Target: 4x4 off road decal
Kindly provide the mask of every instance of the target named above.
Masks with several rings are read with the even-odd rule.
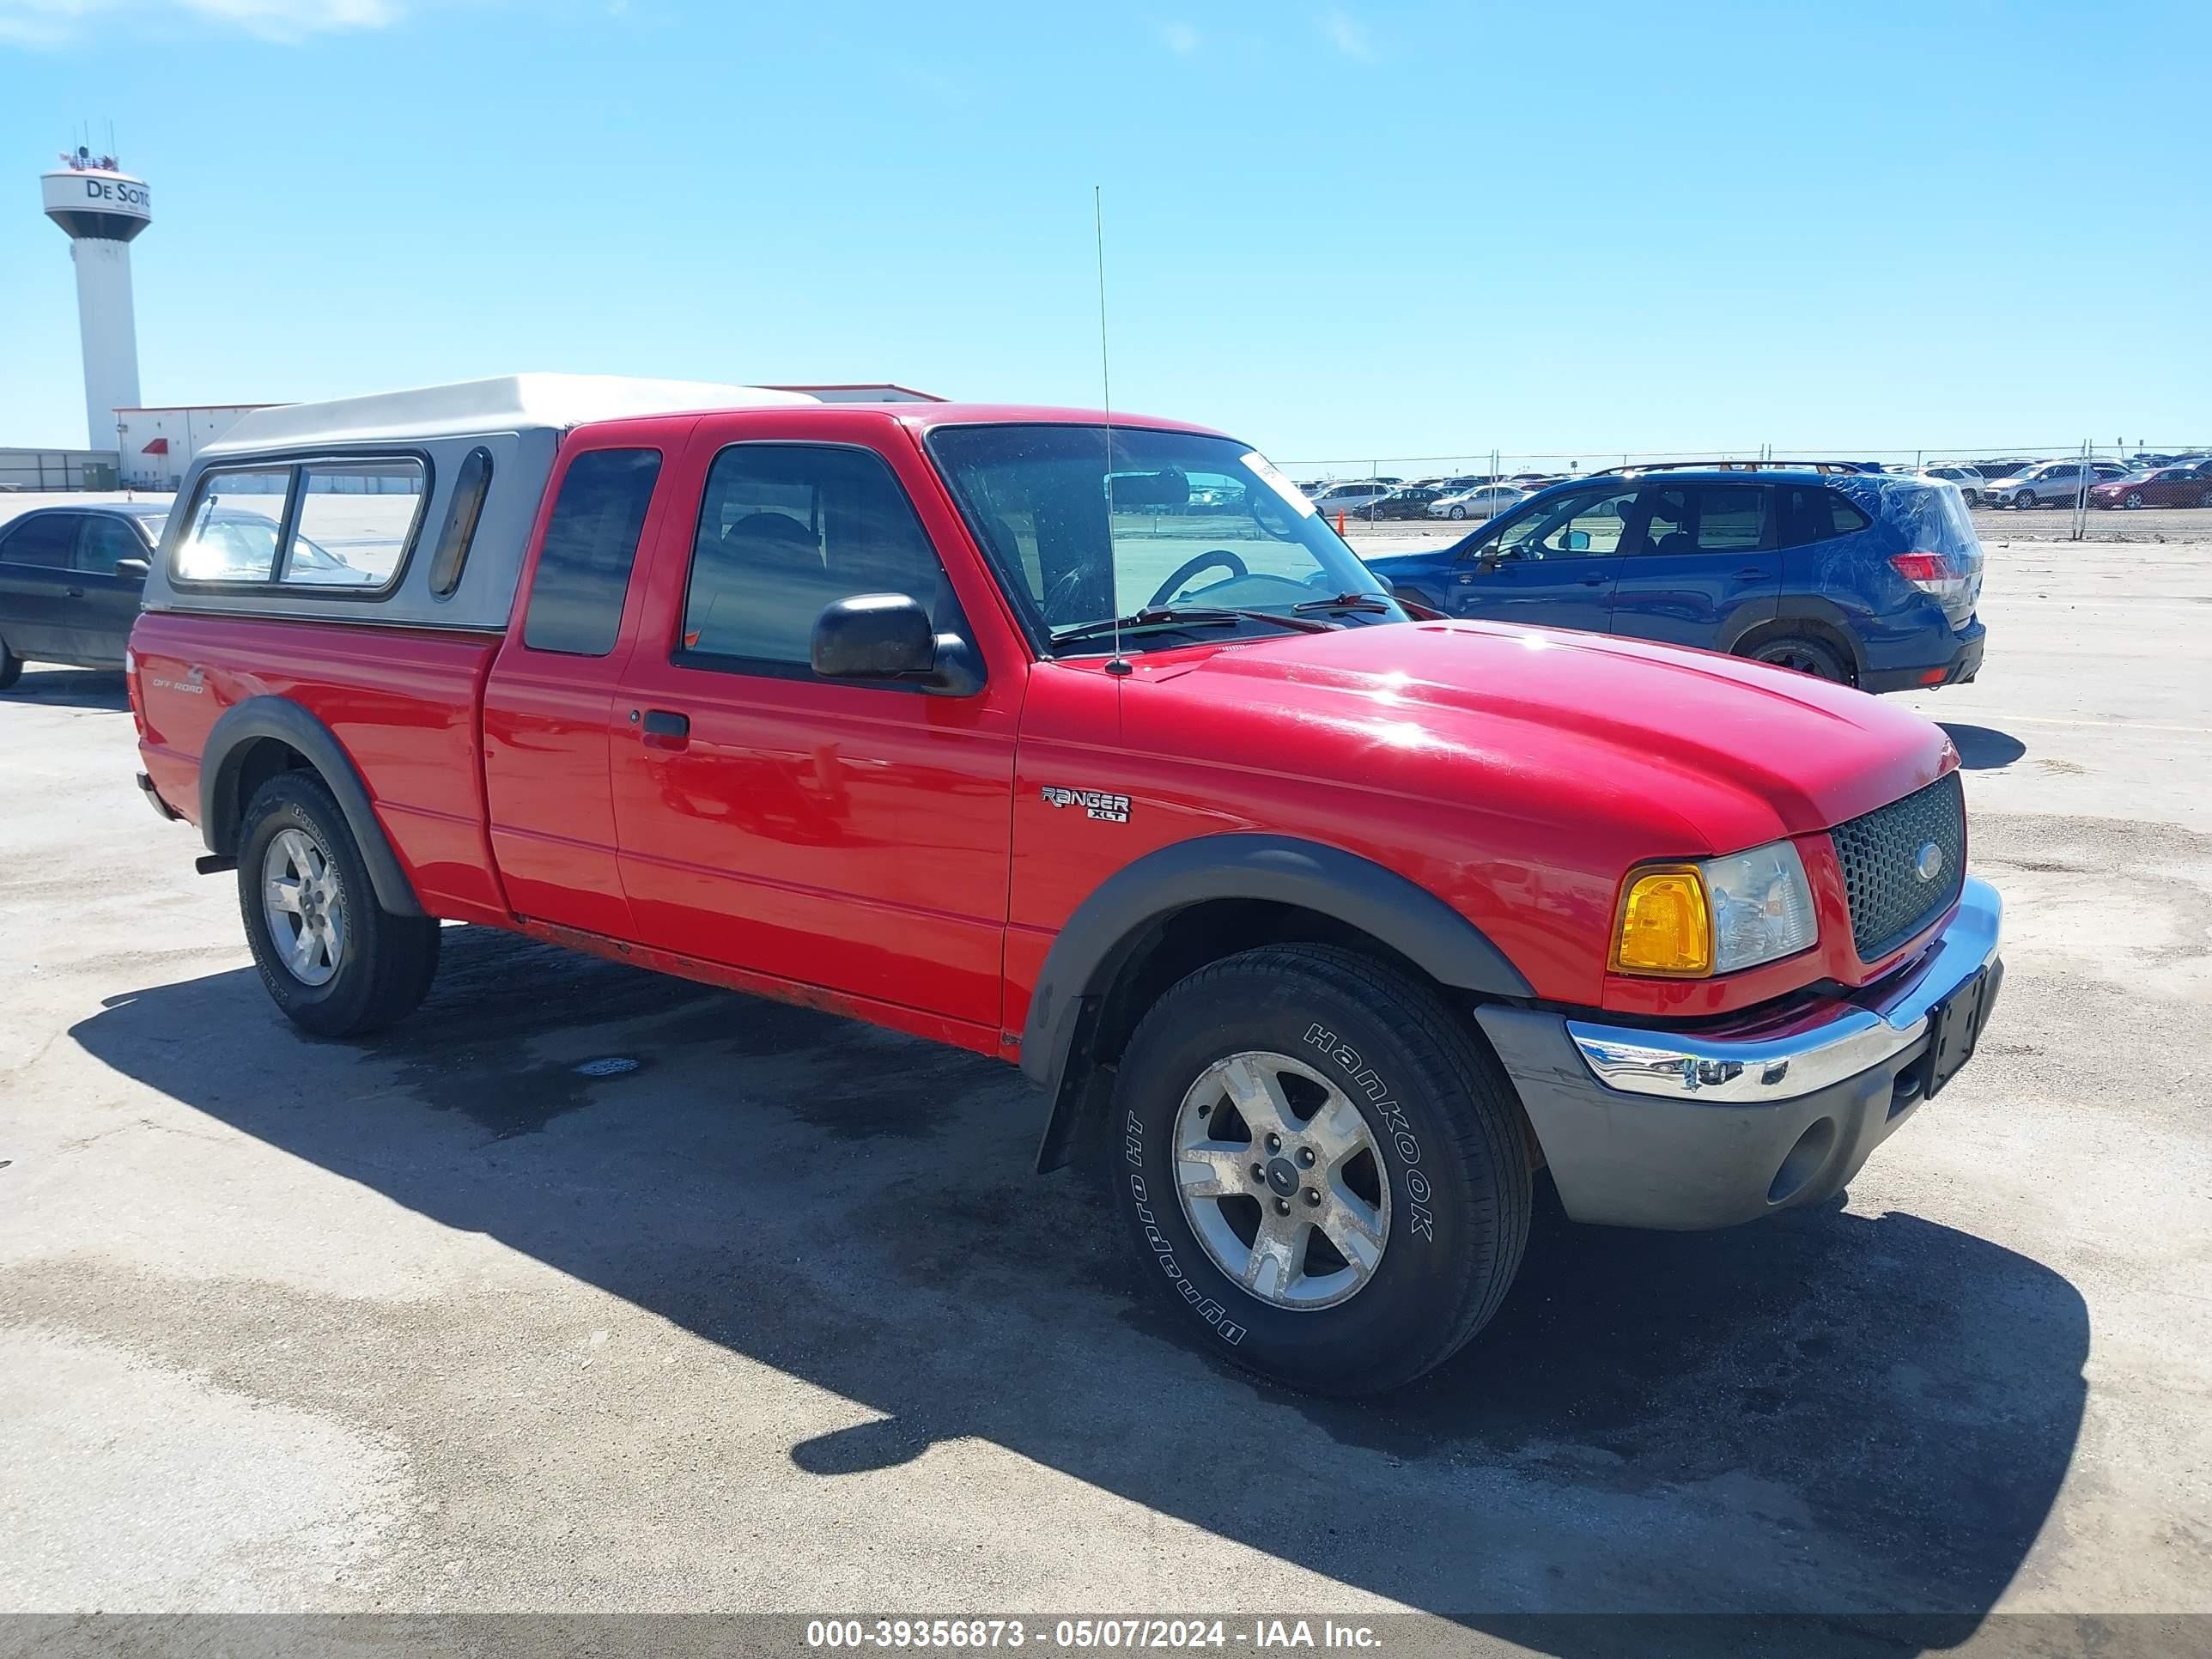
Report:
[[[1056,809],[1074,805],[1082,806],[1088,819],[1124,824],[1129,821],[1130,799],[1126,795],[1088,789],[1074,789],[1054,786],[1043,786],[1041,790],[1042,799]]]
[[[1405,1168],[1403,1180],[1410,1210],[1409,1224],[1412,1234],[1433,1242],[1434,1217],[1427,1204],[1433,1193],[1431,1180],[1419,1167],[1421,1151],[1407,1117],[1385,1082],[1371,1067],[1366,1066],[1355,1049],[1340,1042],[1336,1034],[1316,1022],[1310,1024],[1304,1041],[1325,1053],[1348,1074],[1351,1088],[1365,1096],[1379,1115]]]

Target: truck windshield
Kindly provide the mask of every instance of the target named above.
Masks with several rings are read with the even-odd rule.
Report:
[[[1045,643],[1059,639],[1071,655],[1112,649],[1098,624],[1158,614],[1127,648],[1186,643],[1172,613],[1187,611],[1206,639],[1273,634],[1324,618],[1352,625],[1405,619],[1381,580],[1370,574],[1289,480],[1255,452],[1230,439],[1120,426],[1104,426],[1012,424],[939,428],[927,441],[970,528]]]

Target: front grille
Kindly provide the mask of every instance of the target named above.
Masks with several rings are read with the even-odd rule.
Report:
[[[1959,896],[1964,878],[1966,838],[1962,790],[1959,773],[1955,771],[1896,801],[1841,824],[1831,832],[1846,885],[1856,949],[1862,961],[1875,961],[1899,945],[1934,920]],[[1923,879],[1918,869],[1921,850],[1932,844],[1942,858],[1932,878]]]

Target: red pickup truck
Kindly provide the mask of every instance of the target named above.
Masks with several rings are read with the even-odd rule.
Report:
[[[526,377],[251,414],[195,461],[155,560],[129,667],[149,799],[200,829],[204,871],[236,869],[243,924],[270,995],[307,1033],[356,1037],[403,1017],[427,992],[444,921],[495,927],[696,980],[811,1005],[1017,1062],[1045,1091],[1039,1166],[1103,1163],[1148,1273],[1228,1358],[1308,1389],[1372,1393],[1428,1371],[1491,1318],[1520,1263],[1539,1169],[1577,1219],[1651,1228],[1713,1228],[1827,1198],[1970,1056],[2000,984],[1998,895],[1969,877],[1958,758],[1941,730],[1907,710],[1779,668],[1613,637],[1430,619],[1401,606],[1286,478],[1244,444],[1194,426],[1090,412],[934,404],[854,405],[734,386]]]

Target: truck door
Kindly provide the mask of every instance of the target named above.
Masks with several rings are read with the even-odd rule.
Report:
[[[1015,737],[1025,665],[940,488],[902,428],[881,415],[796,418],[756,412],[702,420],[685,456],[671,517],[657,533],[645,618],[623,680],[612,760],[622,872],[641,943],[781,979],[948,1018],[994,1032],[999,1023]],[[939,637],[957,634],[974,649],[981,684],[963,696],[907,684],[825,681],[809,665],[813,624],[827,604],[857,593],[905,592],[927,607]]]
[[[112,514],[85,514],[73,563],[76,579],[69,590],[66,620],[77,662],[120,665],[131,631],[142,605],[144,574],[125,574],[118,568],[125,561],[149,562],[151,551],[128,522]]]
[[[1778,613],[1781,576],[1771,490],[1766,484],[1653,483],[1644,489],[1633,515],[1614,591],[1611,631],[1618,635],[1721,650],[1747,627],[1772,618]]]
[[[641,441],[635,424],[599,447],[585,439],[562,449],[541,520],[527,593],[488,678],[483,699],[483,744],[491,845],[509,902],[522,915],[619,939],[635,937],[617,866],[609,759],[617,687],[635,629],[632,571],[638,546],[659,507],[655,487],[663,470],[664,447],[652,441],[665,423],[653,423]],[[691,422],[666,423],[666,444],[679,443]]]
[[[1608,624],[1621,539],[1636,493],[1635,486],[1615,483],[1563,495],[1498,521],[1497,529],[1473,537],[1452,568],[1441,604],[1451,616],[1549,627],[1603,630]]]
[[[16,658],[29,659],[68,660],[74,659],[67,621],[68,590],[75,582],[71,562],[81,514],[52,511],[29,514],[0,528],[0,638]]]

